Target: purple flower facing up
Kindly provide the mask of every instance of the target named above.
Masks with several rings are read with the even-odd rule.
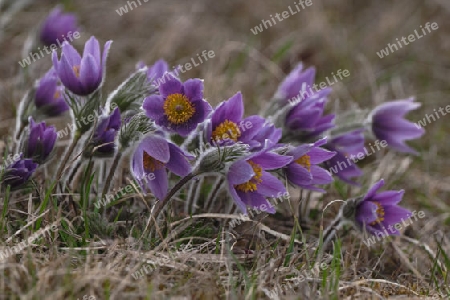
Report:
[[[37,85],[35,97],[35,103],[36,107],[47,115],[53,117],[58,116],[70,109],[63,97],[64,93],[64,87],[59,84],[59,80],[53,67],[39,80]]]
[[[358,155],[360,153],[364,153],[364,137],[363,133],[364,129],[359,129],[344,134],[332,139],[327,143],[326,148],[337,153],[337,154],[325,163],[331,173],[336,175],[343,181],[350,184],[356,185],[358,184],[351,179],[360,176],[364,173],[356,166],[355,161],[351,159]]]
[[[30,159],[21,159],[8,166],[4,171],[2,175],[1,181],[5,186],[10,185],[13,190],[20,187],[28,181],[39,165],[35,163]]]
[[[105,45],[101,56],[100,47],[98,40],[92,37],[86,42],[82,58],[73,46],[66,42],[63,43],[62,50],[62,54],[59,62],[56,50],[52,53],[53,65],[61,81],[67,89],[77,95],[84,96],[91,94],[100,87],[103,79],[106,66],[106,61],[110,46],[112,42],[108,41]]]
[[[29,129],[28,140],[25,142],[23,152],[25,158],[28,158],[39,164],[46,162],[54,148],[57,139],[57,135],[56,130],[54,126],[48,126],[44,123],[46,122],[36,123],[30,116],[29,121]]]
[[[326,144],[326,139],[322,139],[312,144],[306,144],[298,146],[287,152],[287,155],[293,156],[293,160],[285,169],[286,175],[288,180],[295,185],[307,189],[324,193],[326,191],[315,186],[321,184],[330,184],[333,180],[331,174],[317,165],[328,160],[334,156],[336,152],[326,150],[319,147]]]
[[[43,44],[49,46],[58,42],[63,42],[65,37],[71,32],[75,32],[78,30],[77,19],[75,15],[71,13],[64,13],[59,5],[52,10],[43,24],[40,33],[40,38]]]
[[[357,204],[355,212],[356,225],[362,230],[365,228],[370,234],[377,235],[379,234],[384,235],[386,231],[390,235],[398,235],[399,231],[392,226],[411,216],[411,212],[397,205],[402,199],[405,190],[395,191],[392,190],[376,193],[384,184],[384,180],[381,180],[373,186],[370,189],[361,201]]]
[[[265,197],[271,197],[276,198],[286,194],[286,190],[283,183],[274,176],[267,172],[267,170],[274,170],[282,168],[292,161],[292,156],[285,156],[270,152],[265,149],[261,151],[253,154],[246,159],[237,161],[231,165],[227,175],[228,187],[230,193],[233,199],[243,213],[247,213],[247,206],[270,213],[275,213],[275,209]]]
[[[256,115],[247,117],[248,118],[243,119],[244,111],[244,106],[241,92],[239,92],[227,100],[223,102],[216,108],[211,117],[211,121],[207,125],[206,135],[209,142],[220,145],[232,144],[236,142],[241,142],[246,144],[253,145],[254,143],[252,140],[255,135],[260,131],[266,119]]]
[[[116,108],[111,115],[101,117],[97,126],[94,132],[93,141],[94,147],[98,147],[96,150],[99,154],[104,155],[114,154],[115,148],[116,148],[115,139],[121,125],[121,116],[120,112],[118,108]]]
[[[191,166],[186,158],[191,158],[177,146],[169,142],[161,136],[153,135],[143,139],[138,146],[133,155],[131,163],[131,170],[134,177],[138,182],[145,193],[149,190],[153,193],[156,198],[160,200],[164,199],[168,192],[168,182],[167,169],[179,176],[183,177],[187,175],[191,172]]]
[[[421,103],[414,102],[414,98],[409,98],[407,99],[388,102],[378,106],[371,113],[369,118],[372,131],[377,139],[386,141],[389,147],[397,151],[415,154],[419,153],[407,145],[404,141],[418,138],[425,133],[424,129],[419,127],[415,124],[404,119],[405,114],[420,107]]]
[[[190,79],[183,83],[176,78],[171,78],[161,84],[159,88],[160,95],[152,95],[144,99],[143,108],[150,119],[154,120],[156,124],[170,131],[175,132],[184,137],[196,128],[199,123],[203,122],[212,110],[208,102],[203,99],[203,82],[199,79]]]

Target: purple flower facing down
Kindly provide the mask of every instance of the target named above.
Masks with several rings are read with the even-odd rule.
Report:
[[[120,112],[117,107],[110,116],[102,116],[94,132],[93,141],[94,147],[98,147],[95,151],[105,155],[110,154],[114,154],[115,148],[115,139],[121,125],[121,116]]]
[[[316,72],[314,67],[303,70],[303,66],[300,62],[296,67],[284,80],[280,85],[275,95],[276,98],[281,100],[283,105],[286,105],[294,101],[299,102],[302,98],[306,98],[313,86]],[[304,97],[301,96],[303,92]]]
[[[5,169],[1,179],[1,181],[5,186],[10,185],[13,190],[20,187],[28,181],[39,165],[35,163],[30,159],[20,159]]]
[[[317,165],[328,160],[334,156],[336,152],[326,150],[319,147],[326,144],[326,139],[322,139],[312,144],[301,145],[287,152],[287,155],[293,156],[293,160],[285,169],[287,179],[292,183],[303,188],[324,193],[326,191],[315,186],[315,185],[324,184],[330,184],[333,180],[331,174]]]
[[[419,153],[407,145],[404,141],[418,138],[425,133],[424,129],[419,127],[415,124],[404,119],[405,114],[417,108],[422,104],[414,102],[414,98],[408,98],[410,99],[393,101],[385,103],[375,108],[371,113],[370,120],[372,132],[373,132],[377,139],[386,141],[391,148],[398,151],[408,153],[417,154]]]
[[[356,165],[352,158],[358,155],[358,153],[364,153],[364,140],[363,129],[359,129],[344,134],[332,139],[327,143],[326,148],[337,153],[336,155],[329,160],[325,162],[325,164],[331,173],[336,175],[343,181],[350,184],[357,185],[357,183],[352,180],[352,178],[361,176],[363,173]]]
[[[265,170],[274,170],[282,168],[292,161],[292,157],[269,152],[265,149],[261,151],[253,154],[245,160],[239,160],[231,165],[227,175],[228,187],[230,193],[233,199],[243,213],[247,213],[247,206],[270,213],[275,213],[275,209],[268,201],[265,197],[271,197],[275,198],[285,194],[286,190],[283,183]]]
[[[160,95],[152,95],[144,99],[143,108],[150,119],[154,120],[156,124],[170,131],[175,132],[184,137],[196,128],[198,124],[204,121],[212,109],[208,102],[203,99],[203,82],[199,79],[190,79],[183,83],[176,78],[171,78],[161,84],[159,88]]]
[[[86,42],[84,49],[83,56],[78,53],[73,46],[66,42],[63,43],[62,50],[62,54],[59,62],[56,50],[52,53],[53,65],[61,81],[67,89],[75,94],[83,96],[89,95],[99,88],[103,79],[106,66],[106,59],[112,42],[108,41],[105,45],[101,56],[100,47],[98,40],[92,37]]]
[[[166,169],[181,177],[188,175],[191,171],[191,166],[187,159],[189,156],[185,153],[177,146],[169,142],[162,137],[154,135],[143,139],[138,146],[133,155],[131,163],[131,170],[134,177],[138,182],[145,193],[149,190],[153,193],[156,198],[160,200],[164,199],[168,192],[168,178]]]
[[[53,117],[58,116],[70,109],[63,97],[64,93],[64,87],[59,84],[59,80],[53,67],[39,80],[37,85],[35,97],[35,104],[38,109],[42,111],[47,115]]]
[[[28,139],[25,144],[23,149],[24,157],[31,159],[36,163],[41,164],[47,161],[50,155],[54,148],[57,139],[57,135],[56,130],[54,126],[48,126],[44,123],[46,122],[36,123],[30,116],[29,121],[29,132]]]
[[[392,226],[411,216],[411,212],[397,205],[402,199],[405,190],[395,191],[392,190],[376,193],[384,184],[384,180],[381,180],[374,185],[357,205],[355,213],[356,225],[362,230],[365,228],[370,234],[377,235],[385,235],[385,231],[390,235],[399,235],[399,231]]]
[[[40,38],[43,44],[49,46],[58,42],[63,42],[64,38],[71,32],[75,32],[78,30],[77,19],[75,15],[71,13],[64,13],[59,5],[52,10],[43,24],[40,33]]]
[[[236,142],[241,142],[247,144],[252,144],[252,139],[260,130],[265,122],[265,119],[259,116],[254,115],[243,119],[244,109],[242,94],[239,92],[227,100],[223,102],[216,108],[211,117],[211,122],[208,123],[206,133],[208,141],[215,144],[220,145],[232,144]]]

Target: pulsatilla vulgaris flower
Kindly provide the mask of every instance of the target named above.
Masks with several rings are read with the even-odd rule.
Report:
[[[359,169],[351,158],[356,156],[360,153],[364,153],[364,137],[363,133],[364,129],[359,129],[341,135],[332,139],[327,143],[326,148],[337,153],[337,154],[327,161],[325,163],[331,173],[336,175],[343,181],[347,183],[357,185],[351,178],[360,176],[364,173]]]
[[[43,44],[49,46],[58,42],[63,42],[64,38],[68,36],[69,33],[77,31],[78,27],[77,23],[77,19],[75,15],[71,13],[64,13],[59,5],[52,10],[43,24],[40,33],[40,38]]]
[[[403,118],[409,111],[414,110],[420,106],[420,103],[414,102],[414,98],[407,99],[388,102],[378,106],[372,111],[369,117],[369,121],[372,131],[378,140],[385,140],[392,149],[402,152],[417,154],[417,151],[406,145],[405,140],[409,140],[417,138],[423,135],[425,131],[414,123],[410,122]]]
[[[131,164],[131,168],[134,178],[138,181],[144,192],[150,190],[159,201],[164,199],[168,192],[168,178],[166,168],[175,174],[183,177],[187,175],[191,172],[191,166],[187,160],[188,156],[177,146],[169,142],[161,136],[153,135],[145,138],[141,141],[134,153]]]
[[[53,67],[39,80],[37,86],[35,96],[35,103],[36,107],[47,115],[52,117],[60,115],[70,109],[63,97],[64,91],[64,87],[59,84],[59,80]]]
[[[251,145],[252,143],[252,139],[259,131],[265,122],[265,119],[259,116],[254,115],[243,119],[244,109],[242,94],[239,92],[227,100],[223,102],[216,108],[211,117],[211,122],[208,123],[206,132],[207,140],[218,145],[231,144],[236,142],[240,142]]]
[[[91,37],[86,43],[84,48],[83,57],[67,42],[63,42],[61,59],[58,62],[58,56],[55,50],[52,55],[53,65],[61,81],[67,89],[75,94],[83,96],[89,95],[99,88],[103,79],[106,66],[106,61],[110,46],[112,42],[108,41],[105,45],[101,56],[99,41],[93,37]]]
[[[94,153],[98,152],[102,155],[114,154],[115,148],[115,142],[114,142],[121,125],[121,116],[120,112],[118,108],[116,108],[111,115],[101,117],[98,124],[93,136],[93,141],[94,147],[98,147]]]
[[[402,199],[405,190],[395,191],[393,190],[376,193],[384,184],[384,180],[381,180],[373,185],[361,201],[356,205],[355,216],[356,225],[362,230],[365,228],[368,232],[374,235],[381,233],[382,235],[386,232],[390,235],[398,235],[399,231],[392,226],[407,218],[411,215],[410,211],[397,205]],[[385,230],[389,228],[389,232]]]
[[[160,95],[151,95],[144,100],[143,108],[150,119],[154,120],[156,124],[170,131],[175,132],[184,137],[196,128],[198,124],[204,121],[212,109],[208,102],[203,99],[203,82],[199,79],[190,79],[183,83],[176,78],[170,78],[159,86]]]
[[[313,67],[303,70],[303,64],[298,64],[295,69],[290,72],[283,81],[278,88],[275,97],[281,101],[283,105],[285,105],[294,101],[300,103],[303,98],[307,98],[314,83],[315,75],[316,71]],[[302,92],[303,92],[305,97],[302,97]]]
[[[320,192],[325,192],[325,190],[316,187],[315,185],[322,184],[330,184],[333,180],[331,174],[317,165],[328,160],[334,156],[336,152],[326,150],[320,147],[326,143],[326,139],[322,139],[312,144],[304,144],[290,150],[285,154],[292,156],[293,160],[285,169],[288,180],[292,183],[303,188]]]
[[[27,182],[38,167],[38,164],[34,163],[31,159],[22,159],[21,159],[10,165],[5,169],[3,174],[1,178],[1,183],[5,185],[5,186],[10,185],[12,189],[18,188]]]
[[[46,122],[36,123],[30,116],[29,121],[29,131],[28,138],[24,144],[23,149],[24,157],[32,159],[35,162],[41,164],[48,160],[52,151],[53,151],[57,136],[56,130],[54,126],[48,126],[44,123]]]
[[[231,196],[243,213],[247,213],[246,205],[250,207],[271,213],[275,213],[275,208],[271,206],[266,197],[270,197],[275,198],[286,193],[286,190],[282,182],[265,170],[274,170],[282,168],[292,161],[292,156],[285,156],[270,152],[265,149],[251,155],[246,159],[237,161],[230,166],[227,176],[228,186]]]

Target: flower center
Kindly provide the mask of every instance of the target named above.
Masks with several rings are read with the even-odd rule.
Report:
[[[237,124],[228,120],[225,120],[224,122],[218,125],[212,133],[212,139],[217,142],[218,142],[230,139],[236,142],[241,135],[241,132]]]
[[[195,112],[195,108],[186,96],[181,94],[170,94],[166,99],[164,103],[163,108],[168,119],[172,123],[177,124],[181,124],[186,122],[193,116]]]
[[[380,203],[375,201],[371,203],[373,203],[377,205],[376,214],[377,216],[377,220],[374,221],[369,224],[372,225],[372,226],[377,224],[378,223],[382,223],[380,222],[384,221],[384,217],[385,213],[384,209]]]
[[[79,78],[80,76],[80,67],[79,65],[75,65],[74,67],[73,65],[73,70],[76,77]]]
[[[61,93],[57,90],[56,90],[53,96],[54,99],[59,99],[61,97]]]
[[[247,161],[251,166],[255,174],[248,182],[242,184],[236,185],[235,184],[235,188],[239,190],[244,192],[248,192],[250,191],[252,192],[257,190],[257,185],[263,181],[261,180],[262,174],[262,167],[257,164],[251,161]]]
[[[164,168],[164,163],[161,162],[157,160],[149,155],[144,151],[143,154],[143,162],[144,168],[146,171],[150,171],[153,172],[162,168],[163,166]]]
[[[310,160],[310,156],[308,155],[303,155],[295,161],[298,164],[306,168],[310,172],[311,165]]]

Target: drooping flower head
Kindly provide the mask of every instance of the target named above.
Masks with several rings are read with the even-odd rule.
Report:
[[[29,132],[26,140],[23,146],[23,153],[25,158],[28,158],[39,164],[41,164],[47,161],[54,148],[57,139],[57,135],[56,130],[54,126],[47,126],[45,122],[37,123],[36,124],[31,116],[29,119]]]
[[[139,183],[145,193],[151,191],[156,198],[160,200],[164,199],[168,192],[168,182],[167,169],[179,176],[183,177],[187,175],[191,172],[191,166],[187,159],[192,157],[185,153],[177,146],[169,142],[161,136],[155,135],[151,135],[142,140],[134,152],[131,163],[131,170],[134,177]]]
[[[265,119],[256,115],[247,117],[243,119],[244,111],[244,106],[241,92],[238,92],[228,100],[221,103],[214,111],[211,117],[211,122],[207,123],[206,137],[209,142],[220,145],[232,144],[236,142],[241,142],[245,144],[252,144],[252,139],[260,130],[265,122]]]
[[[326,150],[320,147],[326,144],[326,139],[322,139],[312,144],[304,144],[290,150],[285,154],[292,156],[293,160],[285,169],[288,181],[300,187],[311,190],[320,192],[324,192],[326,191],[315,186],[317,185],[322,184],[330,184],[333,180],[331,174],[317,165],[328,160],[334,156],[336,152]]]
[[[106,42],[102,55],[101,52],[99,43],[96,38],[92,37],[86,42],[84,49],[83,56],[78,53],[73,46],[66,42],[63,43],[62,50],[62,54],[60,59],[58,62],[58,56],[56,51],[53,51],[52,57],[53,61],[53,65],[61,81],[67,89],[77,95],[84,96],[89,95],[99,88],[103,80],[106,67],[106,59],[112,42],[110,41]]]
[[[307,139],[316,137],[334,126],[335,114],[324,115],[325,106],[328,100],[327,96],[331,93],[331,88],[318,89],[316,84],[314,84],[315,74],[315,68],[310,68],[303,70],[302,64],[299,64],[285,79],[280,85],[274,97],[280,101],[281,106],[288,106],[292,107],[287,113],[284,124],[288,130],[296,132],[304,138]]]
[[[58,116],[70,109],[63,97],[64,91],[64,86],[59,84],[59,80],[53,67],[38,81],[35,96],[35,104],[37,108],[45,114],[49,116],[54,117]]]
[[[21,159],[8,166],[4,171],[1,178],[1,183],[6,186],[10,185],[13,190],[19,188],[27,182],[31,177],[39,165],[35,163],[30,159]]]
[[[233,199],[239,208],[243,213],[247,213],[247,206],[265,211],[271,213],[275,213],[275,209],[271,206],[266,197],[276,198],[287,193],[283,183],[266,170],[274,170],[283,168],[292,161],[292,157],[281,155],[268,151],[271,147],[266,148],[243,159],[237,161],[231,165],[227,174],[228,188]]]
[[[334,138],[330,139],[326,146],[327,149],[336,152],[336,155],[327,161],[325,163],[330,172],[338,176],[343,181],[350,184],[356,185],[358,184],[351,179],[360,176],[364,173],[355,165],[355,157],[360,153],[364,153],[364,137],[363,133],[364,129],[359,129],[348,132]]]
[[[159,86],[159,91],[160,95],[152,95],[144,99],[143,108],[150,119],[154,120],[156,124],[171,132],[175,132],[184,137],[196,128],[198,124],[204,121],[212,109],[208,102],[203,99],[203,82],[199,79],[190,79],[183,83],[179,80],[175,78],[170,78]]]
[[[384,180],[382,179],[371,187],[370,189],[361,201],[357,204],[355,212],[355,218],[356,224],[361,230],[366,229],[368,233],[375,235],[380,233],[383,235],[386,231],[390,235],[398,235],[399,233],[397,229],[392,226],[406,219],[411,215],[410,211],[397,205],[402,199],[405,190],[394,191],[394,190],[385,191],[377,193],[380,188],[384,185]]]
[[[378,106],[372,111],[369,117],[369,122],[373,133],[377,139],[386,141],[389,147],[397,151],[415,154],[419,153],[407,145],[406,145],[405,141],[417,138],[421,136],[425,133],[424,129],[417,126],[413,123],[406,120],[404,117],[408,112],[417,109],[422,104],[414,102],[414,98],[409,98],[404,100],[398,100],[385,103]]]
[[[40,39],[42,43],[48,46],[56,44],[58,40],[61,44],[64,40],[64,37],[68,37],[68,33],[72,32],[73,33],[77,31],[78,29],[77,19],[75,15],[71,13],[64,13],[60,6],[56,6],[50,13],[44,22],[41,28],[40,35]]]
[[[117,107],[110,115],[100,117],[100,119],[94,132],[93,139],[92,137],[93,146],[99,148],[96,148],[95,153],[102,155],[109,155],[114,154],[115,148],[116,148],[115,139],[120,128],[121,124],[121,116],[120,112]]]

